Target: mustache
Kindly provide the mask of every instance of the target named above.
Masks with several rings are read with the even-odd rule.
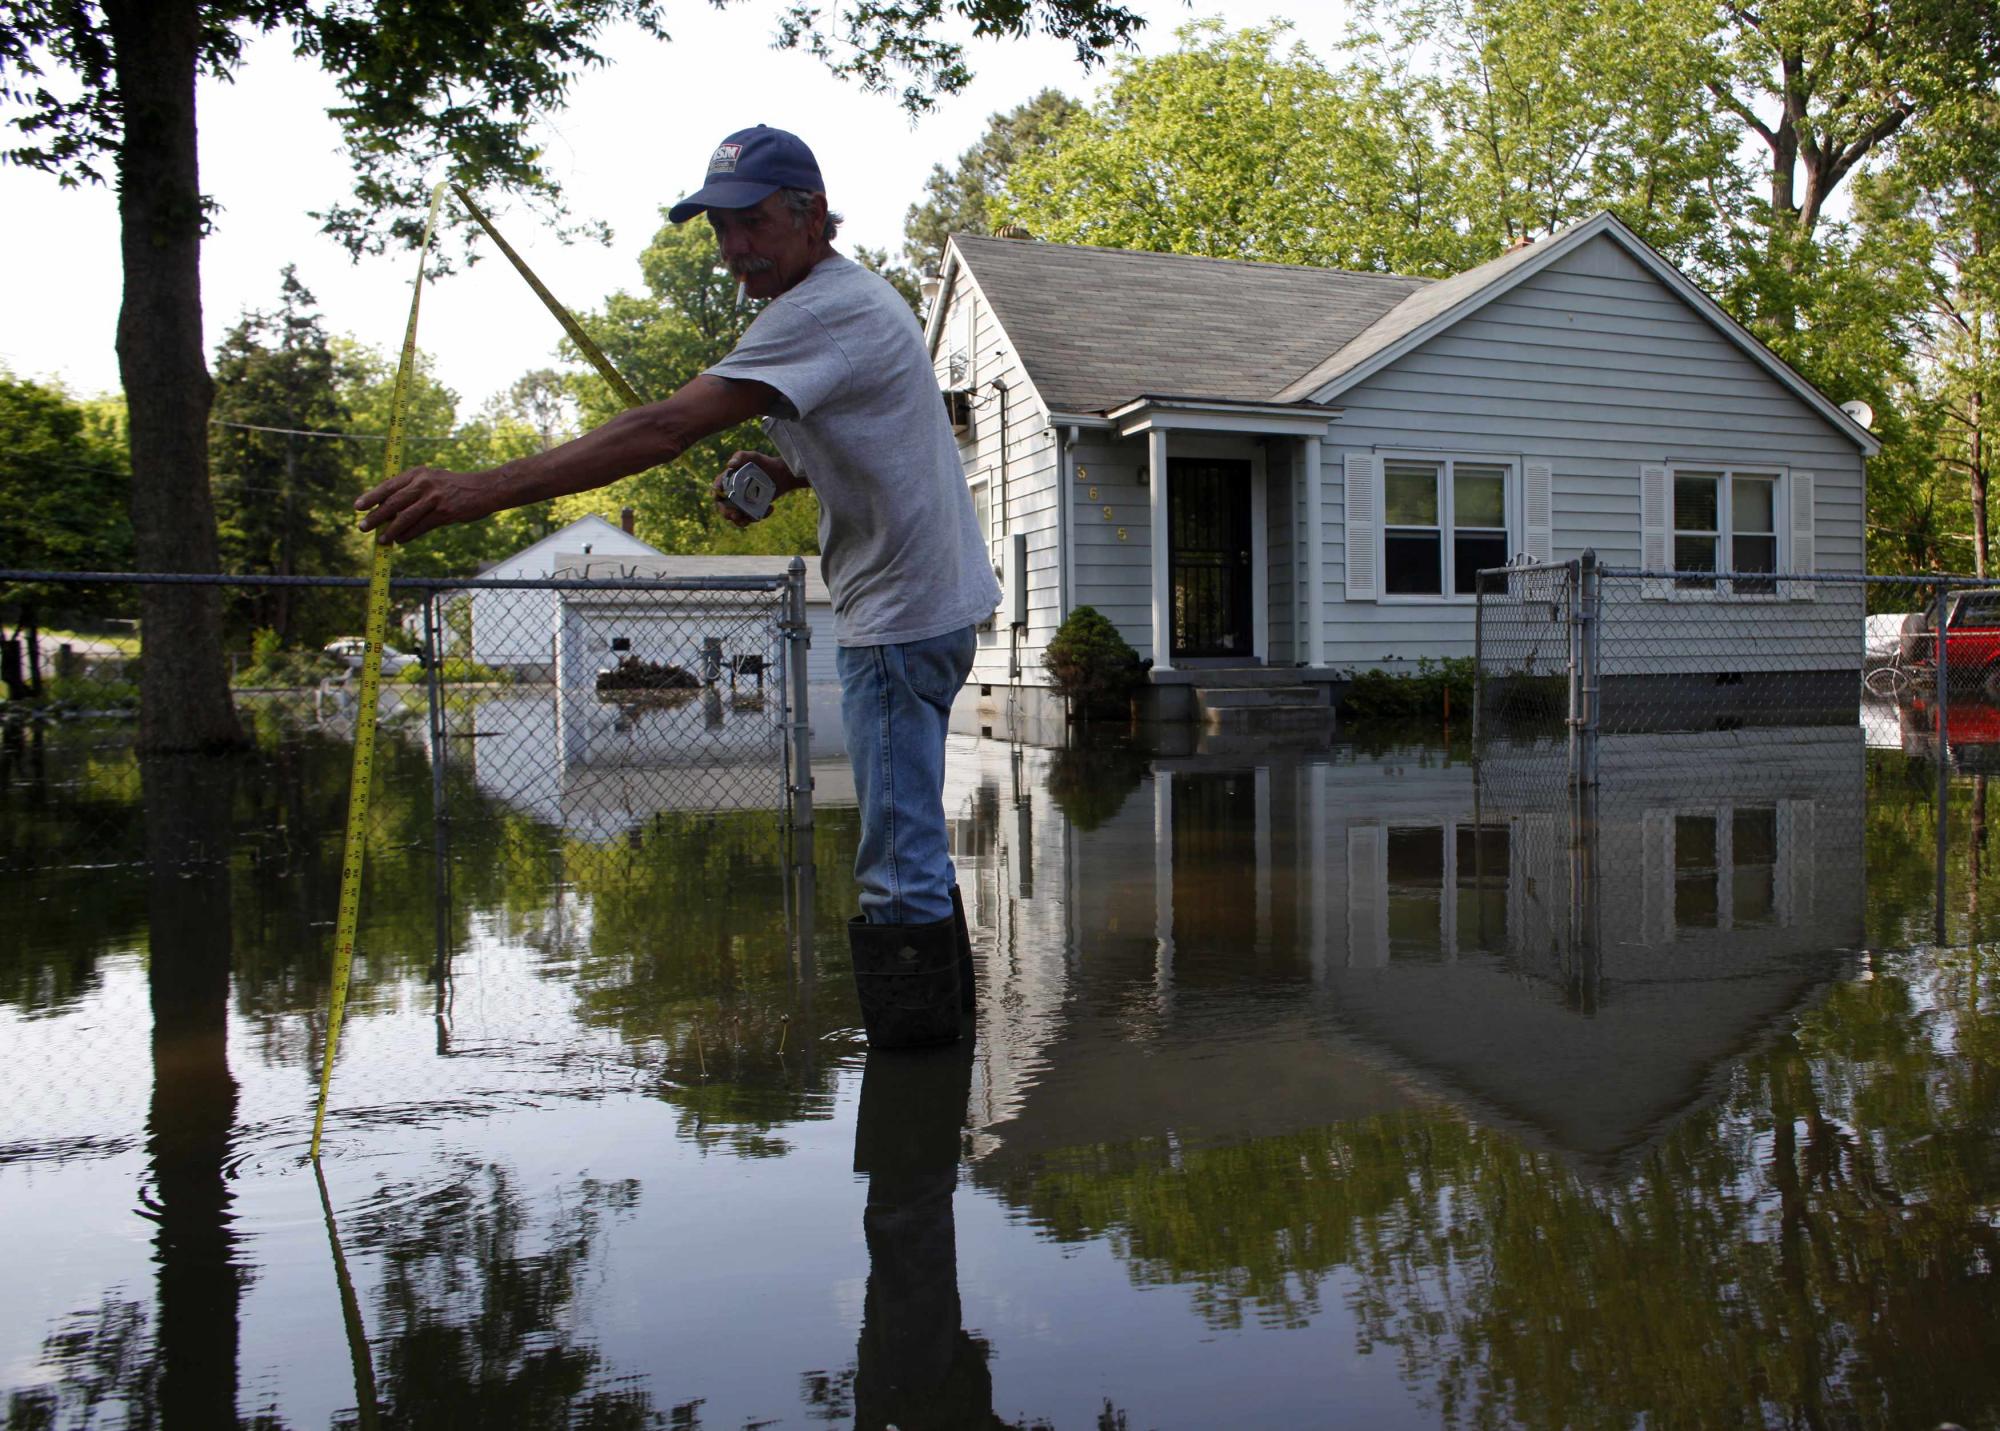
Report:
[[[775,267],[774,260],[760,257],[750,257],[738,261],[730,265],[729,271],[734,277],[742,278],[768,271]]]

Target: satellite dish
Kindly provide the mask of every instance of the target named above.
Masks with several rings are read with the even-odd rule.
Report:
[[[1840,410],[1852,419],[1856,424],[1865,429],[1872,429],[1874,412],[1870,404],[1859,399],[1846,402],[1840,405]]]

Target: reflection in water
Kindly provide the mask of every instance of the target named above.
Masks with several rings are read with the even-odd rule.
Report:
[[[969,1042],[945,1049],[895,1054],[871,1053],[866,1062],[855,1129],[854,1168],[868,1178],[864,1227],[870,1269],[854,1379],[855,1425],[867,1431],[893,1426],[908,1431],[995,1425],[987,1344],[962,1329],[953,1205],[972,1064]]]
[[[392,1194],[352,1218],[355,1242],[382,1266],[372,1326],[380,1425],[387,1427],[585,1426],[613,1431],[657,1425],[651,1394],[611,1374],[600,1351],[580,1339],[576,1328],[606,1222],[629,1215],[640,1199],[637,1181],[584,1181],[560,1190],[547,1217],[539,1221],[513,1175],[496,1165],[466,1161],[444,1187],[428,1189],[413,1206]]]
[[[270,1424],[1108,1426],[1267,1424],[1984,1424],[2000,1414],[2000,1297],[2000,1049],[1983,775],[1952,783],[1949,912],[1959,947],[1932,948],[1931,776],[1850,731],[1812,730],[1740,751],[1728,733],[1603,745],[1603,789],[1575,804],[1498,759],[1483,785],[1445,748],[1141,762],[955,741],[948,802],[984,988],[978,1046],[863,1062],[840,933],[853,812],[821,807],[825,889],[792,877],[769,819],[658,810],[605,833],[488,806],[454,833],[450,1036],[432,1032],[428,770],[419,751],[388,743],[367,920],[326,1226],[290,1142],[308,1104],[345,766],[338,746],[282,742],[244,779],[192,781],[54,736],[39,773],[16,754],[0,816],[4,860],[35,843],[79,853],[85,810],[115,869],[30,876],[47,920],[0,946],[3,1035],[73,1078],[39,1081],[0,1104],[0,1189],[30,1235],[62,1230],[34,1188],[126,1178],[107,1212],[72,1199],[90,1259],[22,1281],[61,1289],[0,1332],[13,1424],[231,1424],[268,1405]],[[91,1056],[127,985],[152,1014],[154,1079],[126,1104],[130,1137],[73,1116],[113,1061]],[[153,1264],[118,1251],[138,1173],[157,1224]],[[138,779],[170,818],[135,822]],[[214,857],[145,860],[155,838]],[[868,1180],[858,1239],[850,1168]]]
[[[235,1425],[238,1378],[238,1311],[244,1277],[237,1264],[231,1192],[225,1177],[238,1092],[228,1064],[227,1019],[231,969],[230,815],[236,767],[232,759],[160,755],[143,763],[149,881],[149,982],[153,1020],[153,1095],[147,1130],[152,1182],[143,1202],[156,1224],[155,1253],[158,1269],[158,1412],[163,1428],[218,1428]]]

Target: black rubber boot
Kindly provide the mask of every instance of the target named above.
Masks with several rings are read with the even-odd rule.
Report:
[[[977,992],[970,937],[960,889],[954,884],[951,894],[958,958],[959,1006],[962,1013],[968,1016],[976,1014]]]
[[[960,1036],[959,947],[955,920],[950,917],[924,925],[869,924],[859,915],[849,921],[850,952],[869,1047],[887,1050],[953,1044]]]

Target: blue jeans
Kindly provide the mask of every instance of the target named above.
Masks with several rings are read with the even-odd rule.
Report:
[[[976,646],[975,630],[968,626],[952,633],[896,645],[838,648],[837,670],[842,687],[842,718],[862,816],[855,872],[862,916],[870,923],[903,925],[931,923],[951,916],[956,872],[949,855],[943,800],[945,739],[952,702],[970,672]]]

